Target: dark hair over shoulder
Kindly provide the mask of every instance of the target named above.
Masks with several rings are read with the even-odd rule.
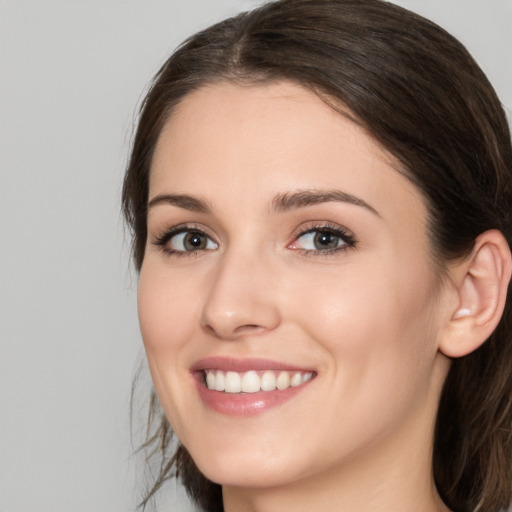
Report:
[[[487,229],[499,229],[512,244],[512,153],[509,129],[503,109],[489,81],[463,46],[437,25],[402,8],[379,0],[280,0],[216,24],[185,41],[159,71],[143,104],[123,189],[123,210],[133,233],[133,253],[137,269],[141,268],[146,240],[146,208],[152,154],[163,124],[183,97],[203,85],[224,80],[246,85],[287,79],[314,91],[325,101],[354,120],[399,161],[400,171],[420,189],[427,201],[433,258],[441,273],[447,262],[470,252],[477,236]],[[509,295],[501,323],[486,343],[472,354],[454,360],[444,387],[437,419],[434,448],[434,474],[439,493],[447,505],[458,512],[495,511],[508,506],[511,499],[512,349],[512,307]],[[171,454],[171,430],[164,415],[151,413],[152,422],[145,445],[163,456],[160,474],[143,503],[176,471],[194,500],[206,511],[222,510],[221,488],[201,475],[183,446]]]

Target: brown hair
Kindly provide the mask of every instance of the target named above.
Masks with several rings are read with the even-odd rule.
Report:
[[[146,210],[152,154],[163,125],[183,96],[208,83],[223,81],[252,84],[281,80],[291,80],[319,94],[327,102],[348,107],[355,121],[401,162],[402,171],[424,195],[428,205],[431,242],[437,262],[442,269],[450,259],[469,253],[477,236],[490,228],[499,229],[512,245],[512,152],[509,128],[501,105],[487,78],[463,46],[437,25],[400,7],[378,0],[280,0],[214,25],[185,41],[160,69],[141,107],[139,122],[124,183],[123,206],[126,219],[133,232],[133,257],[138,270],[142,264],[146,239]],[[483,346],[470,355],[453,361],[443,392],[437,418],[433,460],[435,481],[441,497],[453,511],[497,511],[511,502],[512,346],[512,310],[510,296],[499,326]],[[174,452],[171,441],[172,431],[163,413],[156,412],[157,402],[153,392],[145,447],[162,456],[159,475],[143,502],[148,500],[168,477],[178,474],[193,499],[206,511],[223,511],[221,488],[201,475],[183,445]]]

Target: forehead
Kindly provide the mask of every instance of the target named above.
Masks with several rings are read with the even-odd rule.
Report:
[[[294,83],[281,82],[260,86],[242,86],[229,83],[219,83],[203,87],[187,95],[181,102],[165,125],[159,137],[152,164],[150,183],[150,197],[163,193],[196,193],[221,203],[230,190],[229,200],[237,198],[245,207],[253,200],[263,200],[268,196],[294,189],[317,188],[341,188],[349,193],[369,199],[382,208],[398,199],[417,214],[423,214],[422,198],[414,186],[396,170],[398,166],[393,157],[379,146],[362,128],[327,104],[312,92]]]

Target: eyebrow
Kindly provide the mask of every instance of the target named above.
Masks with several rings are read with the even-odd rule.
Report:
[[[211,213],[212,210],[206,200],[188,195],[184,194],[162,194],[154,197],[148,204],[148,210],[158,205],[167,204],[176,206],[191,211],[202,213]]]
[[[276,195],[272,201],[271,208],[273,212],[280,213],[328,202],[342,202],[365,208],[374,214],[380,217],[378,211],[361,198],[340,190],[329,189],[327,190],[300,190]],[[168,204],[191,211],[208,214],[213,211],[209,204],[205,199],[184,194],[162,194],[156,196],[148,202],[148,210],[158,205]]]
[[[283,212],[319,204],[329,202],[342,202],[365,208],[374,214],[380,217],[378,211],[365,201],[358,197],[343,191],[334,189],[326,190],[301,190],[277,195],[272,202],[272,210],[276,212]]]

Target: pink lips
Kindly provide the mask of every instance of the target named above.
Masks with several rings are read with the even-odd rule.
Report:
[[[296,387],[290,387],[284,390],[262,391],[251,393],[229,393],[207,389],[204,380],[204,371],[208,369],[237,372],[242,373],[252,370],[261,370],[314,372],[312,369],[297,367],[266,359],[240,359],[220,357],[209,357],[196,362],[191,368],[199,395],[206,406],[220,413],[233,416],[250,416],[262,413],[286,402],[301,392],[311,380]]]

